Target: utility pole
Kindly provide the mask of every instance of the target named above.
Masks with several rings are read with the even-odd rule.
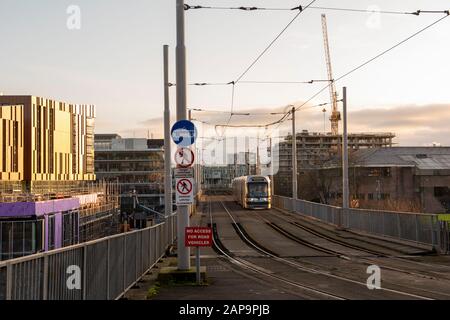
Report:
[[[169,90],[169,49],[168,45],[164,45],[164,51],[163,49],[164,57],[164,146],[165,168],[165,175],[164,180],[165,188],[164,192],[165,206],[165,218],[169,217],[172,213],[172,183],[171,160],[171,154],[170,115]]]
[[[245,138],[245,151],[244,155],[246,166],[247,176],[251,175],[250,168],[250,148],[249,144],[250,144],[249,138],[247,135]]]
[[[187,101],[186,62],[185,33],[185,11],[184,0],[176,0],[177,39],[176,54],[176,78],[177,84],[176,88],[177,104],[177,120],[179,121],[187,119]],[[189,210],[189,206],[186,205],[182,206],[178,206],[178,216],[177,220],[178,232],[178,270],[183,271],[190,270],[190,248],[185,246],[185,229],[190,226]]]
[[[292,187],[293,193],[292,191],[293,205],[293,211],[295,211],[298,192],[297,177],[297,153],[296,132],[296,119],[295,114],[296,110],[294,106],[293,106],[291,111],[292,115],[292,165],[293,171],[292,176]]]
[[[237,137],[234,137],[234,177],[237,178],[238,176],[238,149],[237,145],[238,141],[237,142]]]
[[[347,88],[343,86],[343,143],[342,148],[343,148],[342,152],[343,170],[343,203],[342,208],[345,213],[349,207],[349,190],[348,167],[348,144],[347,121]],[[343,220],[341,214],[338,227],[342,227]]]
[[[260,150],[259,145],[260,141],[259,132],[258,130],[257,139],[257,145],[256,162],[256,175],[261,175],[261,171],[260,154]]]
[[[198,197],[199,197],[199,187],[197,174],[198,174],[197,160],[196,160],[193,166],[194,174],[195,187],[194,190],[194,204],[192,208],[191,212],[196,213]],[[192,111],[190,108],[188,111],[188,120],[193,122]],[[192,147],[195,155],[195,159],[197,159],[196,151],[197,149],[196,142]]]

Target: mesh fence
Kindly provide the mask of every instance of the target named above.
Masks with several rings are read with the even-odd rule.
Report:
[[[146,229],[110,237],[45,253],[25,257],[8,261],[0,262],[0,300],[100,300],[117,299],[159,261],[164,254],[168,246],[174,242],[176,234],[176,215],[172,215],[163,223]]]
[[[309,216],[333,225],[339,225],[339,221],[342,221],[342,226],[352,230],[365,232],[371,234],[404,240],[432,246],[440,246],[439,242],[441,229],[438,220],[437,215],[433,214],[409,213],[384,211],[360,209],[349,209],[345,210],[340,207],[336,207],[327,205],[300,200],[295,200],[295,210],[291,210],[294,206],[292,198],[274,196],[274,206],[278,208]]]

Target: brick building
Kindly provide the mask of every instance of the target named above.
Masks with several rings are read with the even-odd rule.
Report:
[[[450,213],[450,147],[393,147],[362,150],[351,153],[349,159],[349,184],[351,197],[354,205],[370,208],[382,208],[387,206],[399,211],[418,211],[430,213]],[[323,166],[319,175],[315,177],[319,181],[317,190],[322,196],[321,200],[333,204],[339,204],[342,200],[342,170],[340,159],[336,158]]]

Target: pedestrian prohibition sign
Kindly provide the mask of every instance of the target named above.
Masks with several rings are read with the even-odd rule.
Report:
[[[176,204],[179,205],[189,205],[193,204],[194,200],[194,179],[190,178],[179,178],[177,179],[176,180]]]

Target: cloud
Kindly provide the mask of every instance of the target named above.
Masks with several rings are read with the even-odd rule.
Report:
[[[450,145],[450,104],[432,104],[428,105],[403,105],[387,107],[380,107],[372,106],[350,110],[348,115],[349,131],[356,132],[392,132],[396,134],[395,142],[400,145],[431,145],[436,142],[445,145]],[[270,115],[271,112],[286,112],[289,108],[285,106],[271,109],[255,108],[235,110],[235,112],[252,114],[251,116],[237,115],[232,117],[230,124],[235,125],[255,125],[268,124],[279,119],[281,115]],[[306,106],[297,113],[297,131],[305,130],[322,132],[324,127],[324,118],[323,107],[316,107]],[[229,116],[229,109],[225,108],[216,112],[193,112],[193,118],[213,124],[227,124]],[[129,132],[136,132],[141,129],[147,137],[147,130],[156,135],[163,136],[163,118],[155,118],[143,121],[139,124],[140,128],[130,129]],[[325,123],[326,130],[330,129],[329,117],[330,113],[330,106],[326,106]],[[285,135],[290,129],[290,125],[287,123],[280,128]],[[239,130],[239,135],[243,132],[250,134],[255,134],[256,130],[249,129]],[[228,134],[237,133],[238,129],[227,129]],[[204,134],[214,134],[214,130],[206,132]],[[302,105],[299,101],[296,106]]]
[[[401,145],[429,145],[435,142],[441,143],[443,145],[450,145],[450,104],[432,104],[430,105],[405,105],[386,108],[365,108],[353,111],[349,113],[349,128],[355,131],[385,131],[397,133],[397,142]]]

